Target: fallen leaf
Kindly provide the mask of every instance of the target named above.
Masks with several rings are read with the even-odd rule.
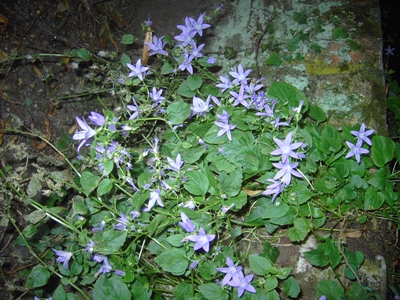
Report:
[[[262,190],[251,190],[243,189],[243,192],[244,190],[246,194],[251,197],[252,196],[259,194],[263,192]]]
[[[8,57],[8,56],[4,51],[0,49],[0,62],[1,62],[5,61]]]
[[[152,41],[152,32],[150,27],[147,27],[147,29],[144,41],[142,55],[142,65],[146,65],[149,58],[149,56],[148,45],[145,43],[151,43]]]
[[[71,71],[70,62],[70,57],[63,57],[62,56],[61,61],[64,65],[66,69],[67,72],[69,73]]]
[[[46,118],[44,122],[46,127],[46,129],[45,138],[49,141],[51,137],[50,126],[50,121]],[[40,151],[41,150],[43,149],[47,146],[47,142],[43,141],[41,141],[39,145],[36,145],[35,141],[33,140],[32,139],[32,144],[35,149]]]
[[[74,133],[76,130],[78,126],[79,125],[76,124],[72,125],[70,129],[69,128],[68,132],[70,135]]]
[[[0,32],[3,33],[5,32],[8,24],[8,20],[4,15],[0,14]]]
[[[34,65],[32,65],[35,72],[37,76],[41,79],[42,79],[42,74],[40,70]]]
[[[362,231],[360,230],[346,230],[342,232],[341,231],[340,238],[347,238],[345,237],[354,238],[361,238],[362,234]]]

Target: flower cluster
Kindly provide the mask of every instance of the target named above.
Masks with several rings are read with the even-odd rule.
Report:
[[[359,131],[351,131],[352,134],[357,137],[357,141],[356,144],[354,144],[348,141],[346,141],[347,146],[350,148],[350,152],[346,155],[346,158],[351,158],[349,157],[355,156],[357,162],[360,163],[361,155],[362,154],[366,154],[370,151],[362,147],[364,143],[369,144],[367,145],[372,146],[371,140],[367,137],[376,132],[372,129],[365,131],[366,127],[367,126],[363,123],[362,123]]]

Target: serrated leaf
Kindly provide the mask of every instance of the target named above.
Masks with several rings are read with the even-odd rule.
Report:
[[[324,295],[326,296],[326,299],[333,300],[340,300],[344,298],[344,292],[343,287],[336,282],[329,280],[321,280],[321,281],[317,283],[317,298],[318,298]]]
[[[32,289],[43,286],[47,283],[50,277],[50,271],[46,268],[41,265],[36,265],[32,270],[28,277],[26,282],[26,286],[28,289]]]
[[[207,283],[209,284],[204,284],[199,286],[198,288],[200,292],[206,299],[211,300],[227,300],[229,297],[226,291],[222,289],[223,288],[219,285],[215,283]]]
[[[96,232],[92,238],[93,242],[95,243],[98,248],[100,253],[104,255],[107,255],[112,254],[116,252],[122,247],[125,242],[127,234],[127,232],[126,231],[116,230],[109,230],[105,231],[100,232],[102,233]]]
[[[371,153],[373,161],[377,167],[382,167],[387,163],[393,159],[394,155],[395,143],[390,139],[386,137],[380,136],[373,136],[372,140],[372,144]]]
[[[114,276],[108,279],[105,275],[101,275],[94,285],[93,294],[93,299],[100,300],[127,300],[131,299],[131,294],[128,289],[126,285],[122,282],[120,277]]]
[[[288,231],[288,235],[291,241],[294,242],[299,242],[304,240],[310,231],[312,227],[312,226],[311,222],[305,219],[299,218],[294,221],[294,227],[290,228]]]
[[[167,250],[163,252],[155,258],[155,260],[161,267],[164,271],[169,272],[175,275],[180,275],[184,274],[189,264],[184,251],[182,250],[177,249],[173,249],[171,250]]]
[[[268,259],[262,256],[250,255],[249,258],[249,262],[251,267],[255,274],[262,276],[268,274],[268,269],[272,267],[272,262]]]
[[[300,287],[296,280],[292,277],[288,277],[285,281],[283,287],[283,292],[288,296],[292,298],[296,298],[299,295],[300,291]]]
[[[209,182],[206,175],[199,171],[195,171],[194,170],[186,172],[186,174],[187,180],[184,185],[184,188],[193,195],[199,195],[204,196],[207,192],[209,186]]]
[[[169,105],[167,109],[168,119],[173,125],[180,124],[181,124],[190,116],[191,110],[190,105],[184,102],[174,102]]]
[[[89,196],[91,192],[95,190],[97,188],[98,182],[98,181],[100,177],[96,175],[89,171],[84,171],[86,172],[83,172],[80,178],[80,182],[82,186],[82,188],[86,196]]]

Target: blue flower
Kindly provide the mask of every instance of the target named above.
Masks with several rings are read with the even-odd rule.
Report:
[[[358,144],[361,140],[361,144],[364,140],[368,145],[372,146],[372,141],[367,137],[375,132],[373,129],[365,131],[366,127],[365,123],[362,123],[359,131],[352,131],[350,132],[358,138],[357,143]]]
[[[133,96],[132,99],[134,105],[127,105],[127,108],[132,112],[133,112],[129,118],[129,120],[135,119],[139,117],[139,109],[138,105],[135,100]]]
[[[291,132],[286,136],[285,141],[282,141],[276,138],[272,138],[279,147],[280,148],[275,150],[270,153],[272,155],[282,155],[282,160],[283,164],[287,160],[288,156],[292,157],[297,159],[306,157],[301,153],[296,153],[292,150],[295,150],[300,147],[304,147],[304,143],[299,142],[291,144],[291,143],[293,132]]]
[[[263,192],[262,193],[263,195],[268,196],[273,195],[271,202],[273,203],[277,197],[284,189],[284,184],[283,182],[279,182],[272,179],[265,180],[273,183],[267,187],[267,189]]]
[[[193,99],[193,104],[191,108],[192,114],[193,115],[197,114],[201,115],[205,115],[203,114],[212,106],[208,103],[210,102],[210,97],[208,97],[206,102],[199,98],[194,96]]]
[[[143,74],[144,76],[147,70],[148,72],[149,68],[149,67],[142,66],[142,64],[141,59],[138,59],[135,65],[128,63],[127,64],[128,67],[131,71],[127,77],[129,78],[130,77],[136,76],[141,80],[143,81]]]
[[[126,225],[127,227],[128,221],[127,217],[124,213],[120,213],[120,219],[119,217],[118,222],[115,226],[114,224],[114,229],[119,230],[126,230]]]
[[[96,227],[92,228],[93,233],[94,232],[97,231],[102,231],[104,229],[105,225],[105,221],[103,220],[102,222],[101,220],[100,227]]]
[[[220,83],[215,86],[221,88],[221,93],[222,93],[226,90],[231,88],[233,85],[232,81],[230,80],[229,76],[225,75],[227,76],[219,76],[221,83]]]
[[[150,192],[150,196],[148,204],[148,207],[143,210],[146,211],[150,211],[151,209],[155,204],[157,202],[158,205],[162,207],[164,207],[164,205],[160,196],[160,190],[158,189],[156,189]]]
[[[203,23],[203,19],[205,15],[204,13],[200,15],[197,21],[192,18],[189,18],[191,22],[191,26],[193,31],[201,36],[202,36],[203,33],[202,30],[210,27],[212,25]]]
[[[359,140],[355,145],[348,141],[346,141],[346,143],[350,149],[350,152],[344,157],[346,158],[348,158],[354,156],[359,164],[361,159],[360,155],[369,153],[369,150],[362,148],[362,140]]]
[[[103,126],[105,123],[105,117],[102,115],[96,112],[91,112],[91,115],[87,117],[91,120],[92,124],[99,126]]]
[[[153,42],[151,43],[145,43],[148,47],[150,52],[150,56],[158,54],[164,55],[168,55],[168,53],[164,50],[163,49],[166,43],[162,41],[162,40],[164,36],[162,36],[159,38],[158,38],[155,36],[153,36]]]
[[[223,116],[221,118],[220,116],[222,115],[216,115],[219,117],[220,121],[216,121],[213,123],[222,129],[217,133],[217,137],[219,137],[223,135],[224,134],[226,134],[230,142],[231,141],[232,141],[231,129],[232,131],[238,125],[232,125],[228,123],[228,119],[229,117],[228,113],[224,110],[223,112]]]
[[[228,92],[234,97],[230,99],[231,103],[234,99],[232,106],[237,106],[238,104],[242,104],[243,106],[247,108],[249,107],[249,103],[245,100],[251,96],[249,96],[244,94],[244,85],[241,85],[239,92],[239,93],[232,91]]]
[[[163,89],[160,89],[158,92],[157,90],[154,86],[152,89],[152,92],[149,93],[150,97],[155,103],[155,104],[159,104],[160,103],[164,100],[165,100],[165,97],[161,96]]]
[[[147,20],[144,20],[144,22],[147,27],[151,26],[153,22],[151,21],[149,15]]]
[[[195,226],[187,216],[185,213],[181,212],[181,220],[182,220],[179,224],[184,230],[188,232],[192,232],[195,231]]]
[[[173,37],[177,40],[180,41],[182,46],[185,47],[188,45],[194,43],[193,38],[195,35],[197,33],[192,30],[191,31],[191,27],[188,28],[188,27],[181,25],[176,26],[183,31],[182,32],[180,35]]]
[[[295,163],[291,164],[289,159],[287,159],[285,163],[273,163],[273,164],[276,168],[280,169],[273,179],[276,180],[281,178],[281,181],[285,183],[285,185],[289,185],[291,181],[291,175],[293,175],[300,178],[302,177],[301,173],[295,170],[299,163]]]
[[[236,267],[231,259],[228,256],[227,261],[227,263],[228,267],[217,268],[217,270],[221,272],[226,274],[223,279],[221,285],[224,286],[234,277],[239,277],[239,273],[242,271],[242,267],[240,266]]]
[[[200,249],[202,249],[206,252],[210,252],[209,251],[210,242],[214,240],[216,236],[215,234],[206,234],[206,233],[203,228],[199,228],[199,234],[195,235],[191,235],[186,237],[181,241],[185,241],[189,240],[193,242],[195,242],[194,249],[196,251]]]
[[[59,263],[63,263],[64,268],[68,269],[68,263],[72,256],[72,253],[70,252],[65,251],[57,250],[53,248],[52,249],[56,254],[57,256],[56,261]]]
[[[112,269],[112,267],[109,262],[107,257],[104,256],[103,259],[103,264],[104,262],[103,266],[99,269],[98,273],[103,274],[110,272]]]
[[[385,54],[387,55],[391,55],[394,56],[394,50],[397,48],[391,48],[391,45],[388,45],[388,47],[384,49],[386,52]]]
[[[233,276],[231,281],[227,284],[233,287],[237,287],[238,289],[238,297],[240,298],[243,294],[245,290],[249,291],[251,293],[256,293],[256,292],[255,288],[249,283],[252,281],[254,275],[253,274],[247,275],[245,278],[242,271],[237,276]]]
[[[234,79],[232,83],[236,85],[241,84],[247,84],[247,77],[251,71],[251,69],[249,69],[245,71],[243,70],[243,66],[240,64],[239,63],[237,71],[235,67],[234,67],[233,71],[229,72],[229,73]]]
[[[184,161],[181,160],[181,156],[182,155],[178,154],[175,161],[169,157],[167,157],[167,159],[171,169],[177,172],[180,170],[184,162]]]
[[[96,131],[89,126],[86,121],[82,118],[82,120],[78,117],[76,117],[76,120],[79,126],[82,130],[80,131],[75,132],[73,136],[72,137],[73,140],[82,140],[78,146],[77,148],[77,152],[79,152],[82,145],[86,144],[90,144],[90,140],[96,133]]]
[[[90,241],[85,248],[85,250],[89,252],[89,253],[93,253],[95,244],[90,238]]]
[[[185,69],[191,74],[193,74],[193,66],[191,64],[192,59],[193,61],[193,57],[188,55],[187,53],[184,53],[184,59],[183,61],[178,67],[179,70],[184,71]]]

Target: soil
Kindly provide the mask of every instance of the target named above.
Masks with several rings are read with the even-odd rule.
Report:
[[[117,99],[107,91],[80,97],[73,96],[101,90],[102,85],[94,87],[86,78],[92,69],[90,63],[80,64],[76,70],[71,67],[72,62],[61,55],[72,49],[88,49],[96,58],[101,50],[114,52],[118,55],[124,52],[132,57],[140,56],[143,36],[141,23],[149,17],[155,22],[152,28],[159,35],[177,33],[176,24],[182,23],[186,15],[196,17],[202,13],[214,10],[205,1],[195,0],[188,1],[176,0],[165,1],[115,0],[61,0],[57,1],[43,0],[1,0],[0,8],[0,126],[10,126],[34,133],[40,132],[53,144],[60,145],[60,138],[70,137],[75,128],[75,116],[86,116],[93,110],[101,111],[103,105],[98,101],[99,97],[111,109],[116,103]],[[7,218],[7,208],[4,200],[0,200],[0,299],[32,299],[32,295],[26,289],[22,280],[24,273],[37,263],[25,248],[14,245],[18,233]],[[58,153],[48,145],[37,138],[8,134],[3,137],[0,150],[0,168],[11,166],[16,170],[28,162],[31,172],[37,169],[31,164],[38,161],[46,162],[46,167],[60,170],[64,167]],[[360,238],[347,238],[347,245],[352,251],[361,250],[366,257],[373,258],[379,254],[385,257],[388,267],[388,277],[393,279],[398,271],[399,246],[396,237],[397,227],[379,219],[376,223],[356,228],[363,232]],[[11,214],[19,228],[25,228],[25,216],[31,212],[21,199],[14,197],[11,203]],[[16,150],[15,145],[25,145],[29,153],[29,159],[16,159],[14,155]],[[138,37],[138,41],[128,46],[120,42],[123,35],[128,33]],[[63,150],[64,154],[71,158],[76,156],[75,145],[67,143]],[[28,55],[39,54],[54,54],[33,59]],[[100,80],[105,80],[100,72],[95,74]],[[25,57],[21,59],[11,59],[15,57]],[[389,283],[397,283],[393,280]]]

